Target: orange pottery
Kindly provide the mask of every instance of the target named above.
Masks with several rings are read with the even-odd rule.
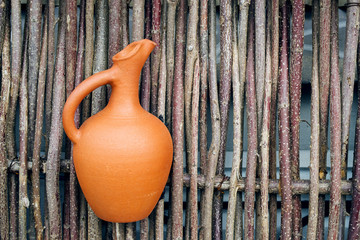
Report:
[[[77,176],[85,197],[92,209],[98,217],[106,221],[123,223],[137,221],[147,217],[153,210],[163,191],[171,168],[173,149],[171,136],[165,125],[157,118],[143,109],[139,102],[138,89],[141,70],[146,60],[156,44],[149,40],[142,40],[132,43],[113,57],[113,66],[109,69],[95,74],[79,84],[68,98],[63,110],[63,126],[67,135],[73,143],[73,159]],[[76,109],[84,97],[97,88],[106,84],[111,84],[112,92],[108,105],[102,110],[85,121],[79,129],[75,128],[74,117]]]

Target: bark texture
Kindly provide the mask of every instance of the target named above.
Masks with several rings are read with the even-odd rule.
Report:
[[[282,200],[281,209],[281,239],[291,239],[292,235],[292,211],[293,207],[292,203],[291,180],[291,155],[290,151],[291,147],[290,136],[290,118],[289,85],[288,52],[288,22],[289,14],[288,3],[286,0],[281,8],[282,20],[282,30],[281,37],[282,35],[280,54],[279,79],[279,98],[278,102],[279,126],[279,144],[280,166],[281,202]]]

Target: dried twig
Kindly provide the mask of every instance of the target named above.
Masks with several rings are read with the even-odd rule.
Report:
[[[341,203],[341,95],[340,78],[339,65],[338,32],[338,1],[332,0],[331,13],[332,16],[331,21],[331,71],[330,94],[330,117],[331,155],[330,153],[332,165],[331,172],[331,178],[332,186],[331,184],[330,203],[329,223],[328,230],[328,239],[338,239],[339,223],[340,209],[339,207]],[[352,199],[357,199],[354,195]],[[350,225],[349,232],[352,229]]]
[[[10,16],[9,11],[11,10],[6,7],[5,25],[4,40],[2,51],[2,55],[1,62],[2,65],[1,70],[1,91],[0,114],[0,219],[1,223],[0,228],[0,235],[2,239],[9,239],[9,222],[8,199],[8,173],[7,169],[6,146],[6,136],[5,138],[7,116],[10,99],[11,76],[10,65]]]
[[[272,20],[271,23],[272,33],[271,37],[272,45],[271,49],[272,51],[272,89],[270,123],[270,150],[269,177],[272,179],[276,179],[276,161],[277,159],[276,154],[277,150],[276,137],[276,120],[277,96],[278,76],[279,54],[279,0],[272,0],[271,9]],[[277,195],[270,195],[269,198],[269,223],[270,227],[269,234],[270,239],[273,240],[277,239]]]
[[[221,53],[220,62],[220,75],[219,96],[221,104],[220,105],[220,117],[221,115],[220,124],[220,150],[216,173],[217,174],[224,175],[225,163],[225,158],[227,135],[231,91],[232,49],[232,21],[231,17],[232,13],[231,6],[231,1],[227,0],[222,0],[220,3],[220,17],[223,21],[220,21],[220,49]],[[213,229],[213,239],[221,239],[222,229],[222,215],[223,195],[220,191],[215,191],[214,197]]]
[[[264,239],[269,239],[269,218],[268,201],[269,169],[269,145],[270,125],[271,103],[271,92],[272,88],[271,73],[271,53],[270,49],[271,45],[270,34],[270,28],[267,28],[266,39],[266,66],[264,88],[264,97],[263,116],[261,138],[260,146],[261,160],[261,200],[260,204],[261,204],[260,210],[261,212],[261,229],[256,230],[261,232],[260,236]],[[268,22],[271,15],[268,13]]]
[[[55,23],[56,25],[55,18],[55,1],[49,1],[47,10],[48,28],[48,45],[47,74],[45,104],[45,129],[46,133],[45,150],[46,154],[48,152],[49,138],[50,130],[51,126],[52,106],[53,79],[54,78],[55,48]]]
[[[233,158],[231,175],[230,180],[229,198],[228,205],[227,217],[226,230],[226,239],[234,239],[234,230],[236,205],[238,200],[237,195],[238,195],[237,190],[235,186],[240,175],[240,171],[242,146],[242,127],[243,123],[242,114],[243,103],[244,89],[244,84],[241,84],[240,80],[239,61],[239,56],[237,34],[237,25],[238,9],[235,2],[233,2],[233,14],[232,19],[233,19],[232,42],[232,68],[233,102],[234,107],[233,108],[234,115],[233,120],[234,129],[233,148]]]
[[[144,10],[145,0],[134,0],[133,3],[133,12],[132,31],[132,42],[137,41],[142,39],[144,35]]]
[[[120,51],[121,41],[121,14],[119,14],[121,10],[121,0],[113,0],[109,1],[109,6],[111,6],[109,9],[109,27],[109,37],[108,35],[109,40],[108,59],[108,64],[110,68],[113,65],[112,58],[114,55]],[[109,89],[110,90],[112,89],[109,85],[108,91],[108,95],[110,95]]]
[[[126,0],[122,0],[121,3],[121,22],[122,26],[121,29],[122,39],[121,44],[121,49],[125,48],[129,43],[129,14],[128,1]]]
[[[63,2],[60,7],[60,18],[58,40],[57,58],[56,59],[55,74],[53,94],[52,115],[52,123],[49,138],[49,146],[46,180],[46,186],[48,205],[49,212],[50,232],[51,238],[57,239],[61,239],[61,226],[60,203],[59,183],[60,161],[60,156],[59,152],[62,141],[63,130],[61,122],[62,118],[61,114],[65,99],[65,34],[66,28],[65,19],[65,7]]]
[[[310,154],[311,158],[310,165],[310,175],[311,183],[310,187],[309,206],[309,221],[307,235],[307,239],[316,239],[317,228],[318,214],[318,204],[319,192],[318,188],[319,182],[319,171],[320,149],[320,97],[319,86],[320,82],[319,75],[319,40],[318,36],[319,30],[319,0],[313,1],[312,26],[313,31],[312,38],[313,47],[312,60],[312,75],[311,86],[312,90],[311,95],[311,150]]]
[[[172,126],[171,128],[172,104],[172,95],[174,76],[174,55],[175,45],[174,47],[175,41],[175,26],[176,8],[179,0],[167,0],[167,7],[168,5],[167,14],[167,41],[166,39],[167,45],[167,77],[166,110],[166,124],[171,133]]]
[[[36,114],[36,104],[37,88],[39,65],[40,56],[41,36],[41,22],[42,8],[42,4],[41,0],[29,0],[29,9],[30,13],[29,18],[29,53],[28,58],[29,56],[28,89],[32,91],[28,91],[29,110],[29,122],[28,145],[28,151],[29,155],[33,155],[32,154],[34,143],[35,120]]]
[[[7,152],[10,159],[16,158],[15,141],[15,131],[14,133],[15,123],[16,107],[18,99],[19,86],[21,75],[21,63],[22,43],[21,20],[21,4],[19,0],[12,0],[11,3],[11,66],[11,79],[12,77],[11,85],[10,102],[8,116],[7,115],[6,144]]]
[[[320,87],[320,163],[319,176],[321,180],[326,179],[326,173],[327,145],[328,118],[330,75],[330,26],[331,14],[330,10],[331,6],[331,0],[320,0],[320,24],[319,33],[320,31],[319,40],[319,78],[321,79],[319,87]],[[324,239],[324,228],[325,206],[325,196],[319,196],[319,205],[317,235],[317,239]]]
[[[161,50],[160,42],[161,40],[160,31],[161,31],[160,27],[161,21],[161,1],[159,0],[152,0],[152,28],[151,33],[152,41],[154,41],[157,45],[154,49],[152,54],[151,57],[151,113],[155,115],[156,115],[157,105],[158,83],[158,77],[160,64]]]
[[[28,114],[27,75],[28,60],[27,56],[28,52],[28,35],[24,33],[24,39],[25,37],[23,56],[22,55],[23,63],[22,74],[20,83],[19,104],[19,133],[20,137],[19,144],[19,159],[20,163],[19,176],[19,228],[18,237],[21,239],[27,239],[27,229],[26,225],[27,221],[27,209],[29,206],[29,201],[27,191],[27,175],[28,177],[27,168],[27,146],[28,124]]]
[[[208,159],[205,177],[207,185],[206,184],[203,196],[205,204],[204,208],[201,213],[201,222],[203,230],[202,229],[203,233],[200,234],[201,239],[212,239],[212,208],[214,188],[214,181],[216,168],[219,155],[220,147],[220,114],[219,105],[217,84],[216,63],[216,4],[215,0],[211,0],[209,10],[209,33],[210,31],[209,39],[209,88],[210,106],[212,129],[212,138],[210,148],[208,152],[207,159]]]
[[[253,5],[252,4],[249,19],[248,48],[246,75],[246,104],[247,116],[248,138],[248,149],[247,156],[246,177],[247,175],[245,186],[245,203],[244,210],[245,208],[244,225],[244,233],[246,239],[254,239],[254,211],[255,189],[256,166],[257,156],[258,143],[257,138],[257,118],[255,78],[254,59],[254,35],[255,29]]]
[[[200,174],[206,174],[207,162],[207,108],[208,86],[208,68],[209,42],[208,19],[208,0],[201,0],[200,3],[200,66],[200,115],[199,119],[200,129]],[[204,191],[202,190],[200,200],[200,211],[202,211],[201,216],[205,207]],[[203,231],[200,231],[199,239],[203,239]]]
[[[45,16],[42,38],[42,42],[40,58],[39,73],[38,79],[36,112],[34,142],[32,159],[33,163],[32,176],[32,202],[34,215],[36,234],[37,239],[43,239],[43,228],[41,216],[40,199],[40,156],[42,133],[43,122],[44,100],[45,85],[47,64],[47,41],[48,35],[47,20]]]
[[[342,119],[341,125],[342,133],[342,142],[341,165],[341,178],[344,180],[347,176],[347,160],[349,137],[350,123],[351,111],[353,99],[353,91],[355,75],[356,65],[356,56],[358,43],[359,29],[359,23],[360,6],[359,8],[360,0],[351,1],[349,0],[348,3],[358,3],[348,7],[347,11],[346,30],[346,40],[345,45],[343,65],[342,88],[342,104],[341,108],[342,114],[341,113]],[[346,199],[342,197],[342,201],[340,211],[340,227],[339,237],[344,239],[345,223]]]
[[[293,16],[291,32],[292,31],[290,59],[290,98],[291,106],[290,104],[291,124],[291,135],[292,175],[292,179],[297,180],[300,178],[299,165],[299,150],[300,128],[300,113],[301,95],[302,73],[302,62],[303,56],[304,34],[305,6],[303,0],[295,0],[292,4],[292,10]],[[302,233],[301,202],[301,199],[299,195],[293,195],[293,239],[301,239]]]
[[[8,0],[1,0],[0,3],[0,57],[2,54],[2,49],[4,41],[5,32],[6,18],[6,11],[8,3]]]
[[[150,93],[151,85],[150,58],[148,58],[145,63],[142,72],[141,93],[141,104],[144,109],[148,111],[150,111]],[[145,38],[150,40],[151,36],[151,0],[146,0],[145,3]]]
[[[172,210],[171,221],[172,239],[183,239],[183,161],[184,129],[184,85],[183,81],[184,73],[185,51],[185,35],[187,0],[180,0],[177,16],[176,37],[176,52],[174,73],[173,96],[173,106],[172,119],[174,151],[174,156],[172,170],[172,181],[171,212]]]
[[[288,3],[286,0],[281,7],[282,19],[282,37],[280,54],[279,87],[279,109],[278,107],[279,115],[279,136],[280,168],[281,196],[282,203],[281,213],[282,217],[281,224],[281,239],[291,239],[292,233],[292,203],[291,180],[291,171],[290,138],[290,119],[289,84],[288,61],[288,20],[289,16],[288,9]]]
[[[85,21],[85,56],[84,77],[85,79],[89,77],[93,74],[93,69],[94,47],[94,4],[95,0],[88,0],[87,2],[86,0]],[[82,118],[80,118],[84,121],[88,118],[90,117],[91,109],[90,111],[91,105],[91,94],[90,94],[83,99],[82,108]]]

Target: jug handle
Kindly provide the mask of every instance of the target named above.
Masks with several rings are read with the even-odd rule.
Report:
[[[62,117],[63,122],[63,126],[66,134],[73,143],[77,143],[80,138],[80,130],[76,128],[74,120],[75,113],[77,108],[83,99],[90,93],[97,88],[103,85],[107,84],[111,82],[113,76],[112,69],[109,69],[95,74],[86,79],[78,85],[70,95],[67,100],[64,106],[63,111]]]

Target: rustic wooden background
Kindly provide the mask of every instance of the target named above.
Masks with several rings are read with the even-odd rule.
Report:
[[[199,0],[87,0],[44,1],[40,0],[0,0],[0,40],[1,72],[0,135],[0,239],[263,239],[322,239],[326,236],[330,239],[360,239],[360,160],[360,113],[358,112],[355,130],[350,125],[354,94],[354,85],[358,59],[360,0],[315,0],[311,1],[263,0]],[[131,42],[147,37],[158,44],[143,68],[139,96],[143,107],[164,121],[172,134],[174,145],[174,155],[172,171],[163,196],[150,216],[138,223],[110,223],[99,220],[87,204],[78,185],[71,157],[71,144],[63,133],[61,114],[64,102],[76,85],[94,73],[107,69],[112,65],[111,57]],[[312,31],[312,60],[307,71],[311,71],[311,102],[310,179],[300,179],[299,162],[300,114],[304,40],[305,4],[311,5]],[[78,125],[105,107],[111,88],[101,87],[84,100],[74,120]],[[339,63],[339,6],[347,12],[346,27],[342,59]],[[229,124],[232,131],[232,166],[230,175],[225,175],[225,155]],[[347,176],[349,132],[355,132],[355,140],[352,177]],[[326,156],[330,155],[331,163],[327,165]],[[305,217],[303,206],[309,208]],[[217,44],[220,55],[217,63]],[[349,214],[350,224],[344,221]],[[280,165],[280,179],[276,171]],[[220,25],[217,39],[217,25]]]

